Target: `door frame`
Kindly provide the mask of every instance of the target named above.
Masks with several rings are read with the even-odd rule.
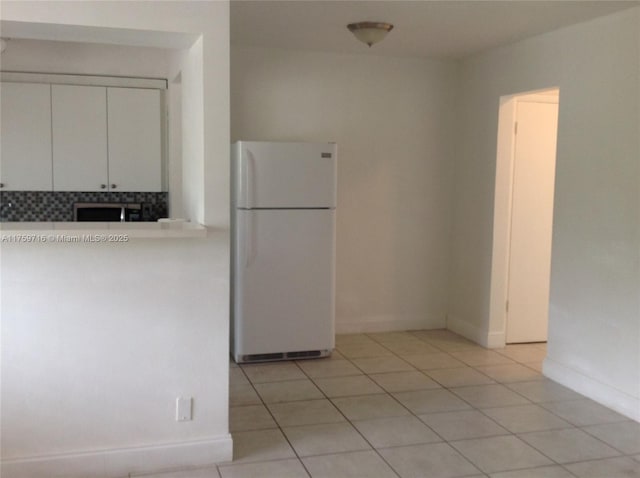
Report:
[[[493,243],[490,292],[488,336],[486,342],[489,348],[502,348],[506,345],[507,309],[509,278],[509,268],[511,249],[511,228],[515,150],[516,137],[515,130],[517,105],[518,101],[533,101],[553,103],[559,103],[560,87],[551,87],[543,89],[507,95],[500,98],[499,109],[494,206]]]

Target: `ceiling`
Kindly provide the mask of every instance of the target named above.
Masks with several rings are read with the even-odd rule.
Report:
[[[479,52],[638,5],[640,0],[617,1],[611,0],[588,1],[564,0],[545,1],[537,0],[490,1],[432,0],[344,1],[337,0],[257,1],[233,0],[231,4],[231,44],[237,46],[270,47],[391,56],[448,59],[460,59]],[[392,23],[395,27],[385,40],[370,49],[356,40],[346,28],[346,24],[358,21],[383,21]]]

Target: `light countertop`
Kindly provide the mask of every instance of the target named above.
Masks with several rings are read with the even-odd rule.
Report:
[[[0,223],[0,235],[2,243],[15,243],[30,242],[34,243],[59,242],[125,242],[129,239],[180,238],[199,238],[207,236],[207,228],[200,224],[188,222],[177,221],[175,222],[8,222]]]

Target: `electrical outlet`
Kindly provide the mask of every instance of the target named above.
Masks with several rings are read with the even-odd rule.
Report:
[[[178,397],[176,400],[176,421],[188,421],[192,420],[192,397]]]

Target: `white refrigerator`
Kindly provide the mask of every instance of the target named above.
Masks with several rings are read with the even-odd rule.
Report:
[[[232,172],[231,353],[237,363],[323,357],[329,355],[334,347],[335,290],[335,219],[337,172],[337,149],[335,143],[296,143],[240,141],[232,144]]]

